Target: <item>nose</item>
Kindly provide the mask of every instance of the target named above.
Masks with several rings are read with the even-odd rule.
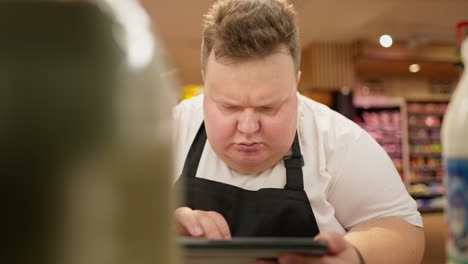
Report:
[[[242,133],[247,135],[252,134],[258,131],[260,127],[260,123],[257,115],[254,110],[246,109],[240,114],[238,122],[238,130]]]

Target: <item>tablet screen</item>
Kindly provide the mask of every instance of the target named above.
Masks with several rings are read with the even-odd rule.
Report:
[[[285,238],[263,237],[236,237],[229,240],[214,240],[195,238],[183,238],[179,239],[179,243],[183,250],[184,263],[189,264],[233,263],[240,264],[247,263],[251,264],[254,260],[259,258],[274,259],[285,253],[295,253],[305,255],[321,256],[327,254],[327,247],[326,242],[315,240],[311,238]]]

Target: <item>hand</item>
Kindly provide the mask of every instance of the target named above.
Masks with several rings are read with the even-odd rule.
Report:
[[[181,235],[186,236],[205,238],[212,239],[230,239],[231,236],[228,224],[224,217],[220,214],[213,211],[209,211],[193,210],[187,207],[180,207],[175,210],[174,214],[177,226]]]
[[[330,263],[339,264],[359,264],[359,257],[357,252],[355,248],[348,242],[344,238],[344,237],[335,232],[323,232],[314,238],[318,240],[323,240],[327,242],[328,246],[328,253],[326,256],[318,257],[307,256],[296,254],[286,254],[279,257],[277,261],[265,260],[258,260],[253,263],[256,264],[316,264],[326,264]]]

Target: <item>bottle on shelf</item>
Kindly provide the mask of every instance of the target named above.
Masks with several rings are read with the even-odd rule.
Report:
[[[464,70],[449,104],[449,106],[442,125],[442,150],[444,161],[444,183],[446,188],[447,204],[446,213],[449,231],[447,246],[447,263],[468,263],[468,156],[468,140],[465,139],[468,134],[468,72]],[[468,63],[468,30],[468,21],[464,21],[457,24],[457,32],[459,43],[461,43],[461,49],[462,59],[465,64]]]

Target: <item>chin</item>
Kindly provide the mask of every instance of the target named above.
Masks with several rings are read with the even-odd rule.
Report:
[[[264,159],[253,159],[248,157],[244,157],[241,159],[231,159],[230,165],[232,165],[231,168],[240,173],[245,174],[258,174],[264,171],[269,168],[268,164],[266,164],[266,160]]]
[[[234,167],[230,167],[237,172],[243,174],[248,174],[250,175],[255,174],[259,174],[264,171],[258,167],[251,167],[240,165],[239,165],[235,167],[233,166]]]

